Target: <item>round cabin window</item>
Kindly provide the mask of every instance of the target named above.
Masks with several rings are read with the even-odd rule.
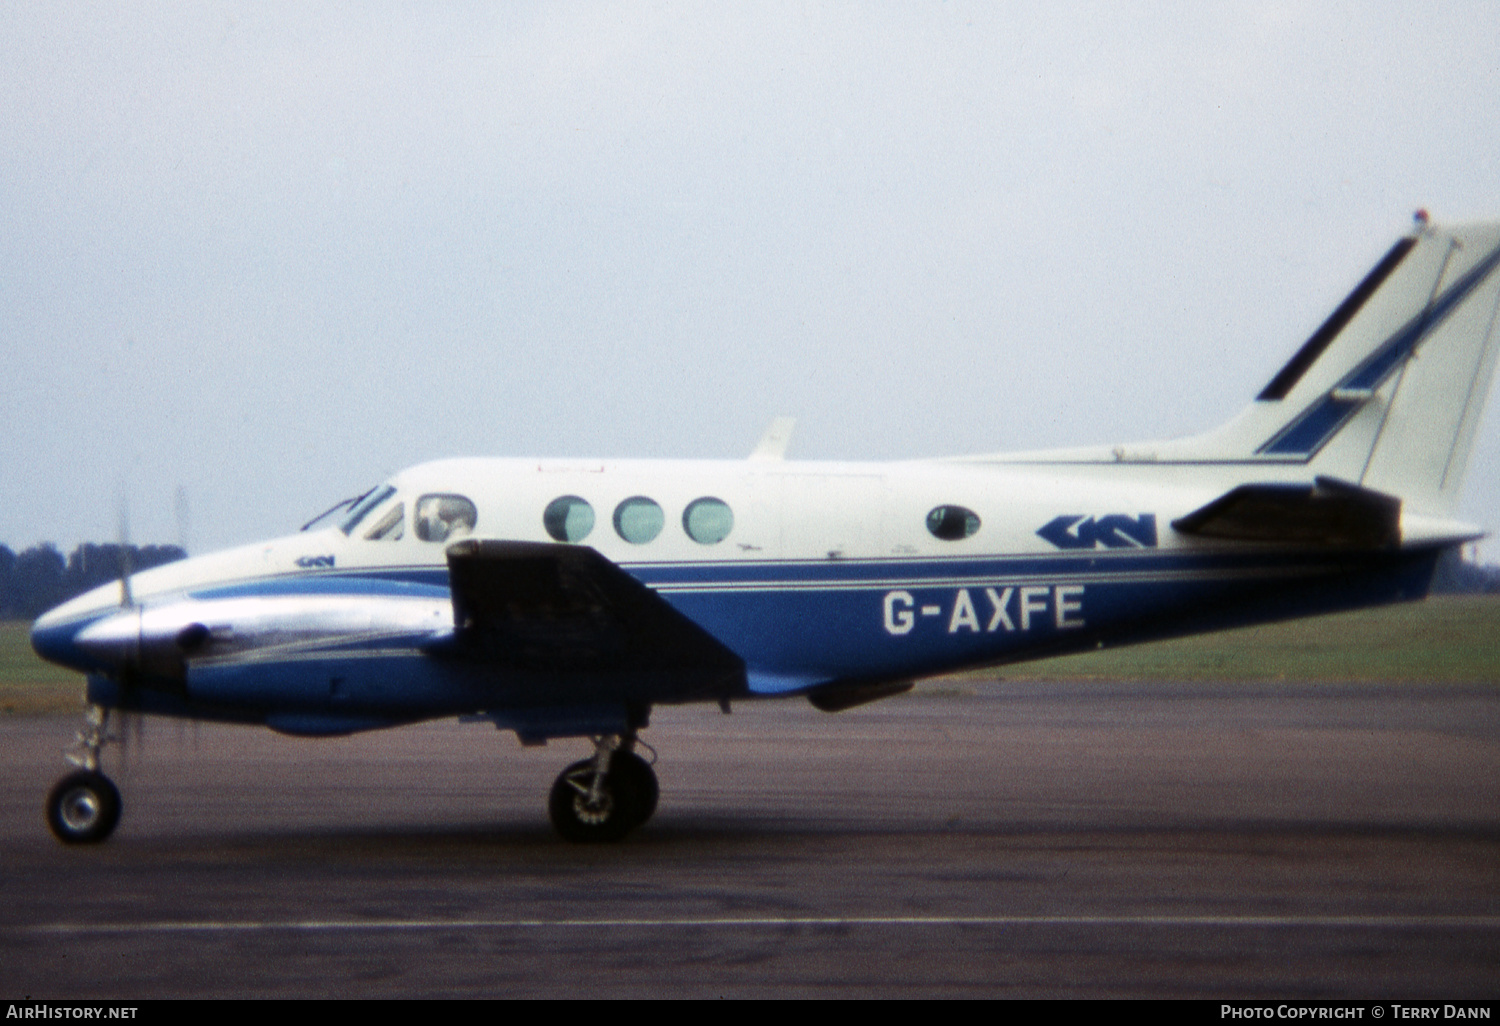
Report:
[[[957,505],[944,505],[935,508],[927,515],[926,524],[928,531],[936,538],[946,541],[961,540],[972,536],[980,529],[981,523],[979,516],[971,510]]]
[[[636,496],[622,501],[615,509],[613,519],[615,529],[621,538],[632,544],[640,545],[648,543],[658,536],[664,525],[664,515],[660,505],[648,497]]]
[[[704,497],[695,500],[688,505],[683,515],[683,526],[686,533],[696,542],[706,545],[717,544],[729,535],[733,527],[733,515],[729,506],[720,499],[712,497]]]
[[[595,522],[595,514],[590,504],[581,497],[569,495],[554,499],[546,508],[543,514],[544,527],[548,535],[556,541],[574,543],[581,542],[591,533]]]

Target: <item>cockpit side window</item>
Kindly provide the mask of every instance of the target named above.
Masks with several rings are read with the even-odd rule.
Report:
[[[341,531],[346,535],[350,535],[354,528],[375,508],[387,500],[396,491],[392,485],[385,485],[370,492],[350,510],[348,515],[339,526]]]
[[[417,535],[422,541],[443,542],[454,540],[472,532],[477,522],[477,511],[475,506],[468,498],[454,494],[428,494],[418,499],[414,509],[414,528]]]
[[[397,502],[366,534],[365,539],[370,540],[382,540],[393,541],[398,540],[404,536],[404,503]]]

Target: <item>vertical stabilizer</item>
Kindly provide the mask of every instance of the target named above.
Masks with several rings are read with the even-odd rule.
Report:
[[[966,457],[1006,463],[1133,463],[1249,466],[1246,481],[1299,481],[1310,487],[1319,479],[1357,486],[1401,499],[1408,515],[1447,519],[1456,506],[1474,438],[1487,400],[1500,344],[1500,222],[1439,229],[1419,214],[1415,229],[1397,242],[1239,415],[1212,431],[1183,439],[1087,449]]]
[[[1500,224],[1480,224],[1445,230],[1419,223],[1418,230],[1396,244],[1262,392],[1249,410],[1216,438],[1255,446],[1252,460],[1307,464],[1311,473],[1401,497],[1412,512],[1446,516],[1455,508],[1473,440],[1493,376],[1497,344],[1496,315],[1500,297]]]

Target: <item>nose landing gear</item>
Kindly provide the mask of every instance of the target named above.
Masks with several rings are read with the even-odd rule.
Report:
[[[62,778],[48,795],[46,807],[47,822],[54,835],[61,841],[68,844],[95,843],[106,839],[117,825],[121,811],[121,798],[118,790],[109,778],[98,772],[81,770]]]
[[[96,843],[105,840],[117,826],[123,808],[119,791],[110,779],[100,771],[100,751],[109,738],[106,732],[108,711],[98,705],[90,707],[82,730],[77,735],[77,744],[82,753],[68,753],[67,758],[80,768],[58,782],[48,794],[45,809],[48,826],[59,841],[68,844]]]
[[[633,750],[637,742],[633,735],[609,735],[593,739],[596,749],[594,757],[571,764],[557,778],[549,796],[549,814],[555,828],[564,839],[577,843],[607,842],[620,840],[631,830],[645,823],[655,811],[659,794],[659,785],[650,764]]]

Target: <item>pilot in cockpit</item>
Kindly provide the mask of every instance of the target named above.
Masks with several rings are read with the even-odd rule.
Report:
[[[415,529],[418,537],[425,541],[444,542],[464,536],[473,530],[477,519],[476,510],[472,502],[460,495],[424,495],[418,502],[415,509]]]

